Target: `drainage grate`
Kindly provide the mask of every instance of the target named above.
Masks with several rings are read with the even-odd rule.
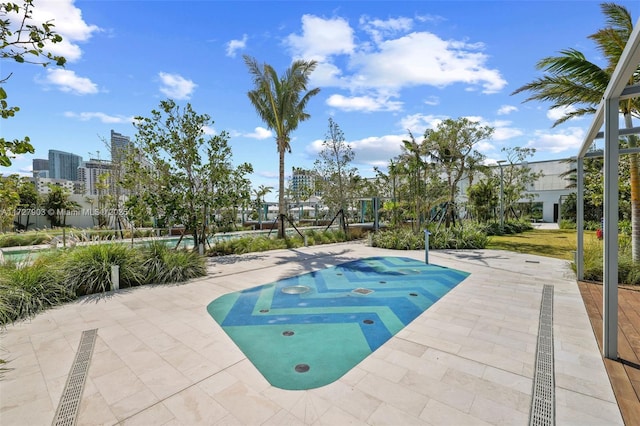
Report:
[[[52,425],[59,426],[76,425],[76,418],[93,350],[97,333],[97,329],[83,331],[78,350],[58,406]]]
[[[543,426],[555,424],[554,369],[553,332],[553,295],[554,287],[551,285],[544,285],[542,297],[537,347],[536,361],[534,375],[533,395],[530,419],[530,426]]]

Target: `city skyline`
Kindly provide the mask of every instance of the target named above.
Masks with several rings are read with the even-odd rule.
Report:
[[[576,48],[592,61],[603,66],[602,57],[588,36],[607,24],[597,1],[518,2],[492,1],[409,2],[339,2],[321,1],[279,2],[180,2],[157,2],[121,1],[117,3],[61,0],[36,2],[37,18],[53,19],[65,42],[55,48],[69,60],[65,68],[43,67],[4,61],[2,75],[13,73],[5,85],[9,103],[22,108],[15,116],[3,122],[3,137],[10,139],[29,136],[36,150],[35,155],[20,155],[2,173],[30,174],[33,160],[54,147],[90,158],[106,158],[111,130],[135,140],[134,116],[149,117],[162,99],[173,98],[183,107],[189,101],[197,113],[210,115],[214,123],[207,133],[228,132],[234,163],[251,162],[255,171],[250,177],[254,189],[261,185],[277,188],[277,153],[273,134],[260,119],[246,96],[253,84],[242,58],[246,54],[271,65],[281,74],[293,59],[305,58],[319,61],[309,84],[322,90],[307,107],[311,118],[292,133],[292,153],[285,156],[287,174],[293,167],[312,168],[328,129],[329,117],[339,125],[355,154],[354,164],[364,178],[373,176],[373,166],[385,167],[412,131],[416,138],[446,118],[468,117],[495,128],[494,136],[476,147],[492,162],[505,158],[501,148],[528,147],[537,149],[533,162],[575,156],[592,118],[575,119],[553,129],[552,124],[565,110],[549,109],[550,105],[540,102],[523,103],[526,94],[511,96],[512,91],[541,75],[535,64],[544,57],[556,55],[563,49]],[[622,1],[635,19],[639,19],[640,6],[637,2]],[[167,16],[172,16],[173,25],[157,26]]]

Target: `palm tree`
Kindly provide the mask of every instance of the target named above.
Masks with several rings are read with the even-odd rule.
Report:
[[[253,190],[253,193],[256,197],[256,204],[258,212],[258,219],[261,230],[262,228],[262,209],[265,202],[264,197],[274,189],[270,186],[260,185],[258,188]]]
[[[611,3],[602,3],[601,8],[606,18],[606,27],[589,36],[596,44],[598,49],[607,61],[606,67],[602,68],[586,59],[582,53],[574,49],[562,50],[558,56],[544,58],[537,63],[537,68],[545,71],[547,74],[517,89],[512,94],[528,91],[532,93],[524,102],[533,100],[552,101],[552,108],[572,106],[574,108],[554,123],[554,127],[572,118],[595,113],[617,64],[633,30],[633,21],[629,12],[625,7]],[[632,257],[635,263],[640,261],[640,177],[637,154],[629,154],[630,172],[632,231]],[[632,117],[637,117],[640,111],[638,98],[620,101],[620,112],[624,115],[625,127],[633,128]],[[637,72],[632,75],[628,84],[640,83],[640,66]],[[635,135],[629,135],[628,140],[629,147],[638,147],[638,140]]]
[[[307,86],[310,74],[317,67],[317,62],[313,61],[295,60],[282,76],[278,76],[275,70],[268,64],[259,65],[254,58],[245,55],[244,60],[253,78],[255,88],[247,93],[259,116],[269,128],[275,132],[277,148],[279,156],[279,220],[278,235],[280,239],[285,237],[284,227],[285,209],[285,167],[284,160],[285,152],[291,152],[290,141],[290,135],[292,131],[296,130],[300,122],[309,119],[310,115],[304,111],[311,97],[319,93],[320,89],[315,88],[307,92]]]

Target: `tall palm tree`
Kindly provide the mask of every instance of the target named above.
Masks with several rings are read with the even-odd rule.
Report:
[[[285,165],[284,160],[285,152],[291,152],[290,141],[290,135],[292,131],[296,130],[300,122],[309,119],[310,115],[304,111],[311,97],[319,93],[320,89],[315,88],[307,92],[307,86],[310,74],[317,67],[317,62],[313,61],[295,60],[282,76],[278,76],[276,71],[268,64],[259,65],[254,58],[245,55],[244,60],[253,78],[255,88],[247,93],[259,116],[269,128],[275,132],[277,149],[279,156],[279,220],[278,235],[280,239],[285,237],[284,227],[285,209]]]
[[[554,123],[554,127],[572,118],[595,113],[617,64],[633,30],[633,21],[629,12],[625,7],[612,3],[602,3],[601,9],[606,19],[606,27],[589,36],[596,44],[598,49],[607,61],[607,65],[603,68],[587,60],[584,54],[574,49],[562,50],[558,56],[544,58],[537,63],[537,68],[545,71],[547,74],[517,89],[512,94],[528,91],[532,93],[524,102],[533,100],[552,101],[552,108],[571,106],[575,107]],[[635,263],[640,261],[640,177],[637,154],[629,154],[630,174],[632,230],[632,257]],[[640,107],[638,98],[621,101],[619,108],[624,117],[625,127],[633,128],[632,117],[639,117]],[[628,147],[638,147],[638,139],[634,134],[628,137]],[[632,75],[628,84],[640,83],[640,66],[637,72]]]

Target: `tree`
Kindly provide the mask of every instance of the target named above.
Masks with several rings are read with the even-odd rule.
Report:
[[[320,178],[319,182],[322,195],[323,203],[334,213],[342,212],[340,219],[340,228],[347,234],[347,224],[343,216],[348,213],[347,202],[355,197],[354,178],[358,172],[356,167],[349,167],[355,156],[350,145],[346,143],[344,135],[339,126],[333,119],[329,117],[329,128],[325,137],[319,157],[314,163],[314,167]]]
[[[469,186],[467,192],[472,213],[478,221],[487,223],[492,218],[499,203],[499,189],[500,184],[499,177],[490,171],[487,171],[485,178],[480,180],[474,184]]]
[[[14,174],[9,176],[0,176],[0,206],[3,206],[0,209],[0,231],[3,232],[12,228],[13,223],[16,211],[20,203],[19,188],[19,176]]]
[[[262,229],[262,214],[263,206],[265,202],[264,197],[274,189],[271,186],[259,185],[258,189],[253,189],[253,193],[256,197],[255,203],[256,207],[258,220],[260,229]],[[266,214],[265,219],[266,221]]]
[[[533,157],[536,150],[532,148],[513,147],[509,148],[501,148],[506,155],[507,159],[507,163],[503,168],[504,207],[505,211],[505,217],[509,216],[510,212],[513,212],[515,205],[524,199],[532,202],[536,195],[527,191],[531,185],[544,176],[544,172],[532,172],[530,167],[526,163],[527,158]]]
[[[46,45],[50,43],[58,43],[62,41],[62,37],[54,31],[54,25],[50,20],[39,25],[31,20],[34,6],[34,0],[22,0],[21,4],[6,2],[0,3],[0,59],[6,59],[13,60],[18,63],[28,63],[46,66],[53,62],[59,66],[64,66],[66,59],[62,56],[58,56],[46,51]],[[11,165],[11,156],[14,154],[33,153],[34,149],[26,135],[23,139],[6,140],[0,136],[0,166],[7,167]],[[12,75],[0,76],[0,115],[3,120],[14,116],[20,109],[16,106],[9,106],[7,100],[7,93],[2,86]]]
[[[195,248],[206,241],[207,227],[215,209],[237,206],[239,197],[249,197],[248,181],[243,177],[252,171],[251,165],[244,163],[235,170],[231,162],[231,150],[227,143],[228,135],[224,131],[218,135],[210,136],[205,133],[205,128],[214,124],[207,114],[198,115],[188,103],[182,110],[173,100],[160,101],[160,109],[151,111],[151,117],[136,117],[136,139],[140,152],[147,156],[148,164],[129,162],[125,168],[125,178],[122,185],[127,189],[136,189],[136,209],[148,211],[164,225],[183,224],[187,232],[193,235]]]
[[[35,184],[27,178],[24,177],[18,180],[18,194],[20,198],[20,202],[19,207],[23,209],[27,212],[26,223],[22,226],[21,219],[21,215],[18,216],[18,221],[15,222],[16,227],[21,230],[27,230],[30,224],[29,222],[32,211],[37,208],[39,201],[39,196]]]
[[[69,212],[77,211],[80,207],[78,203],[70,199],[71,192],[63,187],[56,185],[48,184],[50,190],[44,199],[43,206],[47,218],[51,223],[51,227],[66,226],[66,217]]]
[[[494,129],[488,126],[483,126],[466,118],[460,118],[456,120],[447,119],[442,122],[434,129],[426,129],[424,136],[424,151],[436,165],[437,169],[446,177],[448,192],[445,221],[446,227],[450,227],[455,219],[454,209],[455,199],[458,189],[458,184],[462,178],[471,176],[474,170],[484,157],[473,148],[477,143],[492,136]]]
[[[544,71],[546,75],[520,87],[511,94],[530,92],[531,94],[524,102],[535,100],[552,102],[551,108],[570,107],[564,115],[554,123],[554,127],[572,118],[594,113],[602,98],[610,79],[633,30],[633,21],[629,12],[625,7],[611,3],[602,3],[601,8],[606,20],[606,27],[589,36],[608,63],[602,68],[586,59],[584,54],[574,49],[561,50],[559,56],[545,57],[537,63],[536,67]],[[632,257],[635,263],[640,261],[640,173],[637,154],[629,154],[631,197],[632,237]],[[624,115],[625,127],[633,128],[633,116],[638,117],[640,110],[638,97],[620,101],[620,112]],[[637,72],[633,73],[628,84],[636,84],[640,82],[640,65]],[[630,134],[627,138],[629,147],[638,147],[638,137]]]
[[[260,67],[255,59],[245,55],[244,60],[253,79],[254,89],[248,92],[248,96],[258,115],[270,129],[274,130],[279,158],[279,223],[278,234],[279,238],[285,238],[284,219],[286,214],[285,197],[285,152],[291,152],[290,141],[290,133],[297,129],[299,123],[310,118],[309,114],[305,112],[306,107],[311,98],[321,91],[317,88],[307,91],[309,77],[317,65],[316,61],[295,60],[282,76],[278,76],[274,68],[265,63]]]

